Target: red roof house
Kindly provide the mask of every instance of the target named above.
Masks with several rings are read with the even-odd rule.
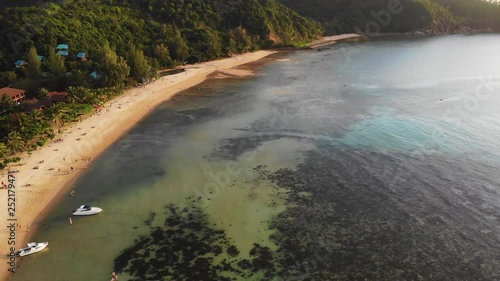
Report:
[[[18,103],[23,99],[25,98],[25,90],[12,88],[8,87],[5,87],[0,89],[0,96],[1,98],[4,94],[6,95],[13,101]]]
[[[65,98],[67,94],[67,92],[61,92],[53,91],[48,93],[48,99],[54,103],[54,104],[60,102],[64,101]]]

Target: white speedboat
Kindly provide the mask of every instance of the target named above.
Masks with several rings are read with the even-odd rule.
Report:
[[[72,214],[76,216],[81,216],[98,214],[98,213],[102,212],[102,209],[97,207],[92,207],[89,205],[82,205],[77,209],[72,213]]]
[[[47,247],[48,246],[48,242],[41,242],[39,243],[33,242],[30,243],[29,242],[26,248],[24,248],[20,249],[17,253],[17,255],[21,257],[25,256],[41,251]]]

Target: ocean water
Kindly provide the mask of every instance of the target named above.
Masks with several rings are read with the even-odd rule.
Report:
[[[209,80],[180,94],[177,101],[166,102],[98,158],[74,187],[75,197],[66,196],[40,225],[35,241],[49,241],[49,248],[42,253],[23,258],[13,280],[73,280],[108,280],[112,270],[118,271],[121,280],[500,280],[500,98],[500,35],[476,35],[414,38],[384,38],[362,43],[340,43],[320,50],[283,53],[243,67],[256,69],[258,76],[242,79]],[[68,219],[73,209],[85,202],[105,209],[98,216]]]

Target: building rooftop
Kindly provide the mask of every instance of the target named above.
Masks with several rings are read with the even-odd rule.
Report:
[[[19,95],[24,95],[25,91],[25,90],[13,88],[7,87],[5,87],[0,89],[0,97],[6,94],[8,97],[13,98]]]
[[[68,45],[66,44],[59,44],[56,48],[56,50],[65,50],[69,49]]]
[[[62,102],[66,96],[67,94],[67,92],[61,92],[53,91],[48,93],[48,99],[53,102]]]
[[[94,71],[95,72],[90,73],[90,76],[94,79],[99,79],[103,76],[101,75]]]
[[[25,110],[27,112],[31,112],[35,110],[41,110],[44,108],[50,107],[53,103],[52,101],[48,100],[43,100],[31,99],[24,102],[24,103],[26,107]]]
[[[15,63],[16,66],[20,66],[28,64],[24,61],[22,60],[17,60]]]

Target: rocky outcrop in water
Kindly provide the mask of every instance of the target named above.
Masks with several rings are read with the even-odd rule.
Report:
[[[401,154],[384,154],[375,152],[337,149],[324,145],[317,151],[308,152],[303,163],[295,169],[283,169],[271,173],[262,165],[254,168],[263,180],[270,180],[274,186],[288,189],[288,209],[270,222],[271,228],[275,231],[271,238],[278,247],[276,251],[255,244],[247,260],[222,229],[213,228],[204,212],[196,208],[181,208],[171,205],[166,208],[168,216],[162,226],[154,227],[156,218],[153,213],[146,223],[152,227],[150,235],[138,239],[134,245],[124,251],[115,261],[115,271],[128,273],[135,277],[132,281],[161,280],[334,280],[500,280],[500,247],[494,229],[484,218],[498,216],[484,196],[490,190],[479,188],[486,185],[478,175],[471,176],[463,170],[458,161],[440,156],[409,156]],[[450,186],[450,182],[461,184]]]
[[[168,216],[162,227],[153,227],[152,224],[155,219],[155,214],[151,214],[145,224],[151,227],[151,233],[136,240],[134,245],[123,251],[114,261],[114,268],[117,273],[126,272],[134,277],[131,281],[164,280],[226,280],[245,279],[257,274],[271,278],[274,271],[273,254],[269,248],[255,244],[250,254],[251,259],[244,259],[239,257],[240,252],[227,237],[224,231],[213,228],[209,225],[207,216],[200,209],[192,208],[180,209],[172,204],[166,207]]]

